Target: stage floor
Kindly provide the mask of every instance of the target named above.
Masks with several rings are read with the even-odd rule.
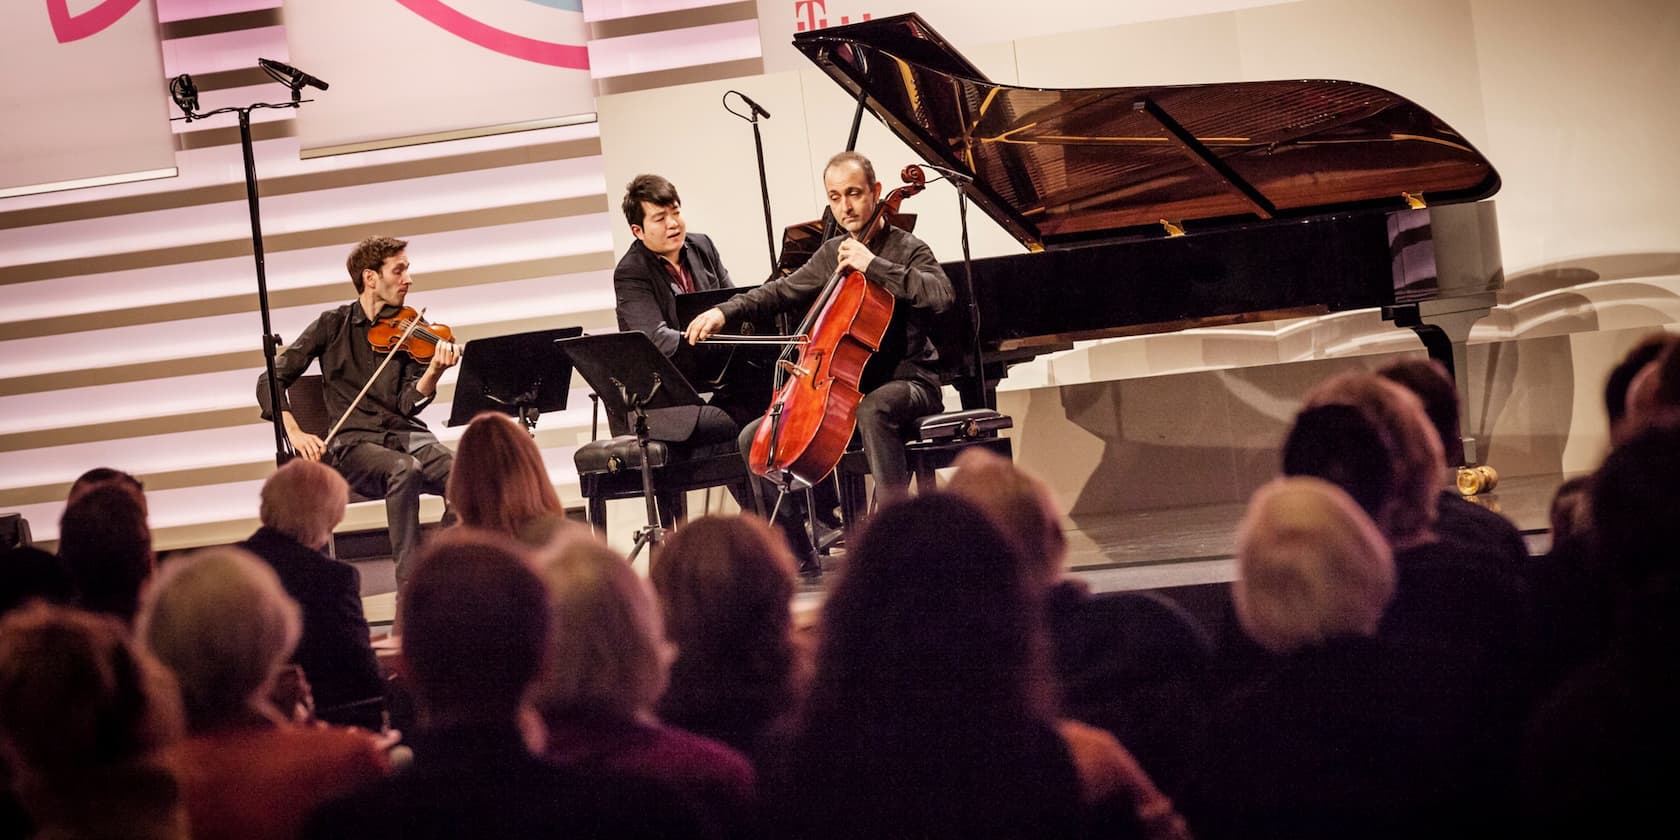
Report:
[[[1236,576],[1233,555],[1235,532],[1246,506],[1240,502],[1077,517],[1068,533],[1070,574],[1085,581],[1093,592],[1164,589],[1230,582]],[[1505,479],[1493,492],[1476,499],[1511,519],[1525,535],[1532,555],[1549,550],[1548,510],[1553,495],[1566,476],[1556,474]],[[371,625],[389,625],[394,610],[394,579],[389,558],[357,562],[363,578],[364,609]],[[842,553],[825,564],[831,571],[816,583],[802,586],[796,600],[796,611],[806,615],[820,605],[826,587],[836,578],[832,570],[844,562]]]

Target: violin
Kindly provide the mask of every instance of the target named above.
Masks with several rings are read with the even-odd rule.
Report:
[[[863,396],[859,388],[863,369],[881,343],[891,321],[896,302],[892,293],[873,283],[858,271],[837,268],[797,331],[805,340],[792,346],[778,363],[779,372],[788,374],[754,435],[748,458],[750,471],[789,488],[797,482],[809,488],[824,478],[836,467],[855,429],[857,407]],[[880,202],[861,230],[870,233],[883,213],[896,213],[902,200],[923,190],[926,178],[920,168],[910,164],[900,174],[905,183]],[[797,347],[798,360],[787,358]]]
[[[368,338],[371,347],[378,353],[387,354],[397,350],[405,352],[417,362],[429,363],[440,344],[451,345],[456,342],[451,328],[446,325],[426,321],[422,313],[411,307],[404,306],[392,315],[377,319],[369,329]]]

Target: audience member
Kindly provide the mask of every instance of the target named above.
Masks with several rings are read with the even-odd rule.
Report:
[[[461,526],[500,533],[514,539],[528,547],[541,547],[567,529],[583,530],[586,526],[569,521],[544,465],[541,453],[531,436],[505,415],[483,412],[470,422],[456,447],[455,461],[445,495]]]
[[[1460,426],[1459,394],[1451,376],[1440,363],[1426,358],[1413,358],[1389,364],[1378,371],[1378,375],[1401,386],[1419,398],[1429,421],[1442,443],[1445,458],[1440,470],[1443,484],[1436,498],[1435,532],[1464,556],[1481,558],[1506,574],[1521,575],[1527,572],[1529,553],[1521,532],[1510,520],[1496,512],[1466,499],[1456,489],[1455,468],[1465,462]]]
[[[536,688],[535,701],[548,731],[547,757],[565,767],[652,780],[680,794],[714,838],[744,836],[748,829],[757,784],[752,766],[744,756],[720,742],[660,724],[652,711],[666,684],[671,652],[652,593],[620,554],[588,535],[559,544],[542,566],[554,620],[549,633],[549,667]]]
[[[143,513],[146,512],[146,500],[142,482],[134,476],[126,472],[108,467],[96,467],[85,472],[73,482],[67,495],[66,504],[73,504],[93,488],[110,485],[120,487],[130,492],[140,504]]]
[[[1479,723],[1463,747],[1465,755],[1485,764],[1472,775],[1491,785],[1511,780],[1521,721],[1534,690],[1532,664],[1535,630],[1530,597],[1521,580],[1437,537],[1433,529],[1442,463],[1439,435],[1431,428],[1418,399],[1406,389],[1373,374],[1347,373],[1325,380],[1308,393],[1302,413],[1285,444],[1284,474],[1322,477],[1343,488],[1369,514],[1391,546],[1397,577],[1394,597],[1384,614],[1379,635],[1464,702],[1466,713]],[[1502,803],[1513,791],[1503,788],[1475,794]],[[1323,421],[1331,414],[1346,415],[1327,426]]]
[[[1460,834],[1472,802],[1462,799],[1466,771],[1455,754],[1466,724],[1450,694],[1410,670],[1409,659],[1379,637],[1379,626],[1396,587],[1396,571],[1387,540],[1349,495],[1327,481],[1305,477],[1276,479],[1255,492],[1237,535],[1238,576],[1231,591],[1242,629],[1278,659],[1221,705],[1202,743],[1197,779],[1185,807],[1198,838],[1266,838],[1420,837]]]
[[[172,748],[169,754],[182,788],[194,838],[296,838],[306,816],[321,803],[380,778],[388,769],[384,754],[370,734],[358,729],[292,725],[268,700],[276,677],[301,635],[299,610],[271,569],[243,550],[222,547],[171,559],[148,588],[136,624],[136,637],[176,675],[191,737]]]
[[[67,506],[60,521],[59,554],[75,579],[79,606],[91,611],[115,616],[131,623],[138,604],[140,590],[155,566],[150,532],[141,495],[117,483],[103,483],[90,488]]]
[[[67,605],[74,602],[76,595],[75,582],[68,567],[60,557],[33,546],[20,546],[0,552],[0,616],[38,599],[52,604]]]
[[[660,603],[665,632],[677,649],[667,687],[656,709],[661,720],[722,742],[755,759],[760,755],[764,736],[795,714],[807,675],[808,654],[793,630],[791,605],[796,586],[795,560],[779,533],[754,516],[703,516],[671,534],[650,561],[650,578]]]
[[[315,461],[294,459],[272,474],[262,487],[259,512],[262,527],[237,546],[251,552],[274,570],[287,594],[300,605],[303,631],[291,660],[301,667],[313,694],[316,717],[331,723],[381,730],[384,724],[384,685],[370,640],[370,630],[362,607],[360,575],[355,567],[323,553],[346,510],[349,486],[336,470]]]
[[[127,628],[113,618],[46,604],[35,604],[0,618],[0,769],[10,768],[12,787],[40,838],[111,838],[115,840],[185,839],[189,829],[180,805],[177,783],[157,752],[181,736],[181,715],[171,677],[150,656],[130,645]]]
[[[1671,345],[1680,341],[1680,337],[1660,330],[1646,335],[1624,354],[1622,358],[1606,377],[1603,397],[1611,438],[1614,442],[1628,436],[1624,428],[1629,406],[1630,389],[1635,379]]]
[[[420,550],[398,606],[403,627],[401,662],[420,712],[421,731],[413,737],[414,761],[387,780],[322,808],[312,821],[307,836],[326,838],[390,836],[417,838],[572,836],[687,837],[700,833],[673,794],[633,779],[585,775],[542,761],[531,751],[540,738],[520,729],[531,709],[526,699],[543,665],[550,620],[545,586],[520,547],[501,535],[460,528],[442,534]]]
[[[1680,337],[1669,337],[1656,357],[1636,374],[1629,384],[1626,400],[1627,410],[1613,442],[1619,442],[1630,439],[1646,429],[1658,426],[1680,425]]]
[[[950,494],[928,494],[885,507],[874,516],[848,557],[846,570],[824,606],[821,644],[810,696],[783,758],[769,773],[769,800],[777,835],[802,837],[1079,836],[1097,815],[1117,819],[1094,827],[1107,836],[1182,837],[1183,825],[1170,803],[1112,737],[1090,728],[1070,738],[1057,723],[1040,607],[1042,588],[1029,578],[1014,546],[978,508]]]
[[[1063,575],[1067,551],[1061,516],[1050,490],[1041,480],[995,453],[975,447],[959,456],[946,490],[979,506],[1019,547],[1029,575],[1047,593],[1046,612],[1063,714],[1113,733],[1165,792],[1176,797],[1188,769],[1189,743],[1205,717],[1211,689],[1209,670],[1213,646],[1205,631],[1179,604],[1151,592],[1116,592],[1092,595],[1081,581]]]
[[[1680,660],[1680,632],[1673,619],[1680,611],[1680,568],[1674,547],[1680,544],[1680,427],[1645,430],[1612,451],[1591,482],[1592,554],[1613,576],[1620,593],[1616,635],[1599,656],[1573,674],[1535,714],[1526,737],[1523,778],[1528,832],[1537,837],[1640,836],[1668,820],[1674,776],[1668,769],[1680,747],[1680,725],[1673,711],[1680,706],[1680,684],[1674,664]]]

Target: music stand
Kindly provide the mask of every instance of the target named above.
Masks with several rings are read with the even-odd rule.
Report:
[[[649,450],[647,410],[704,404],[696,390],[643,332],[630,331],[561,339],[554,342],[605,404],[608,412],[633,418],[633,427],[641,457],[642,480],[648,525],[636,532],[634,548],[627,557],[632,563],[644,545],[658,545],[664,537],[653,487]]]
[[[472,340],[469,351],[463,354],[447,426],[454,427],[470,422],[479,412],[494,411],[514,416],[532,436],[539,413],[565,410],[572,376],[571,360],[556,348],[556,341],[581,335],[582,327],[566,327]]]

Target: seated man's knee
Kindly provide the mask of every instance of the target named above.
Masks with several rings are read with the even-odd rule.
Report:
[[[387,485],[390,489],[413,484],[424,479],[422,466],[418,459],[412,455],[400,452],[397,457],[393,458],[387,472]]]

